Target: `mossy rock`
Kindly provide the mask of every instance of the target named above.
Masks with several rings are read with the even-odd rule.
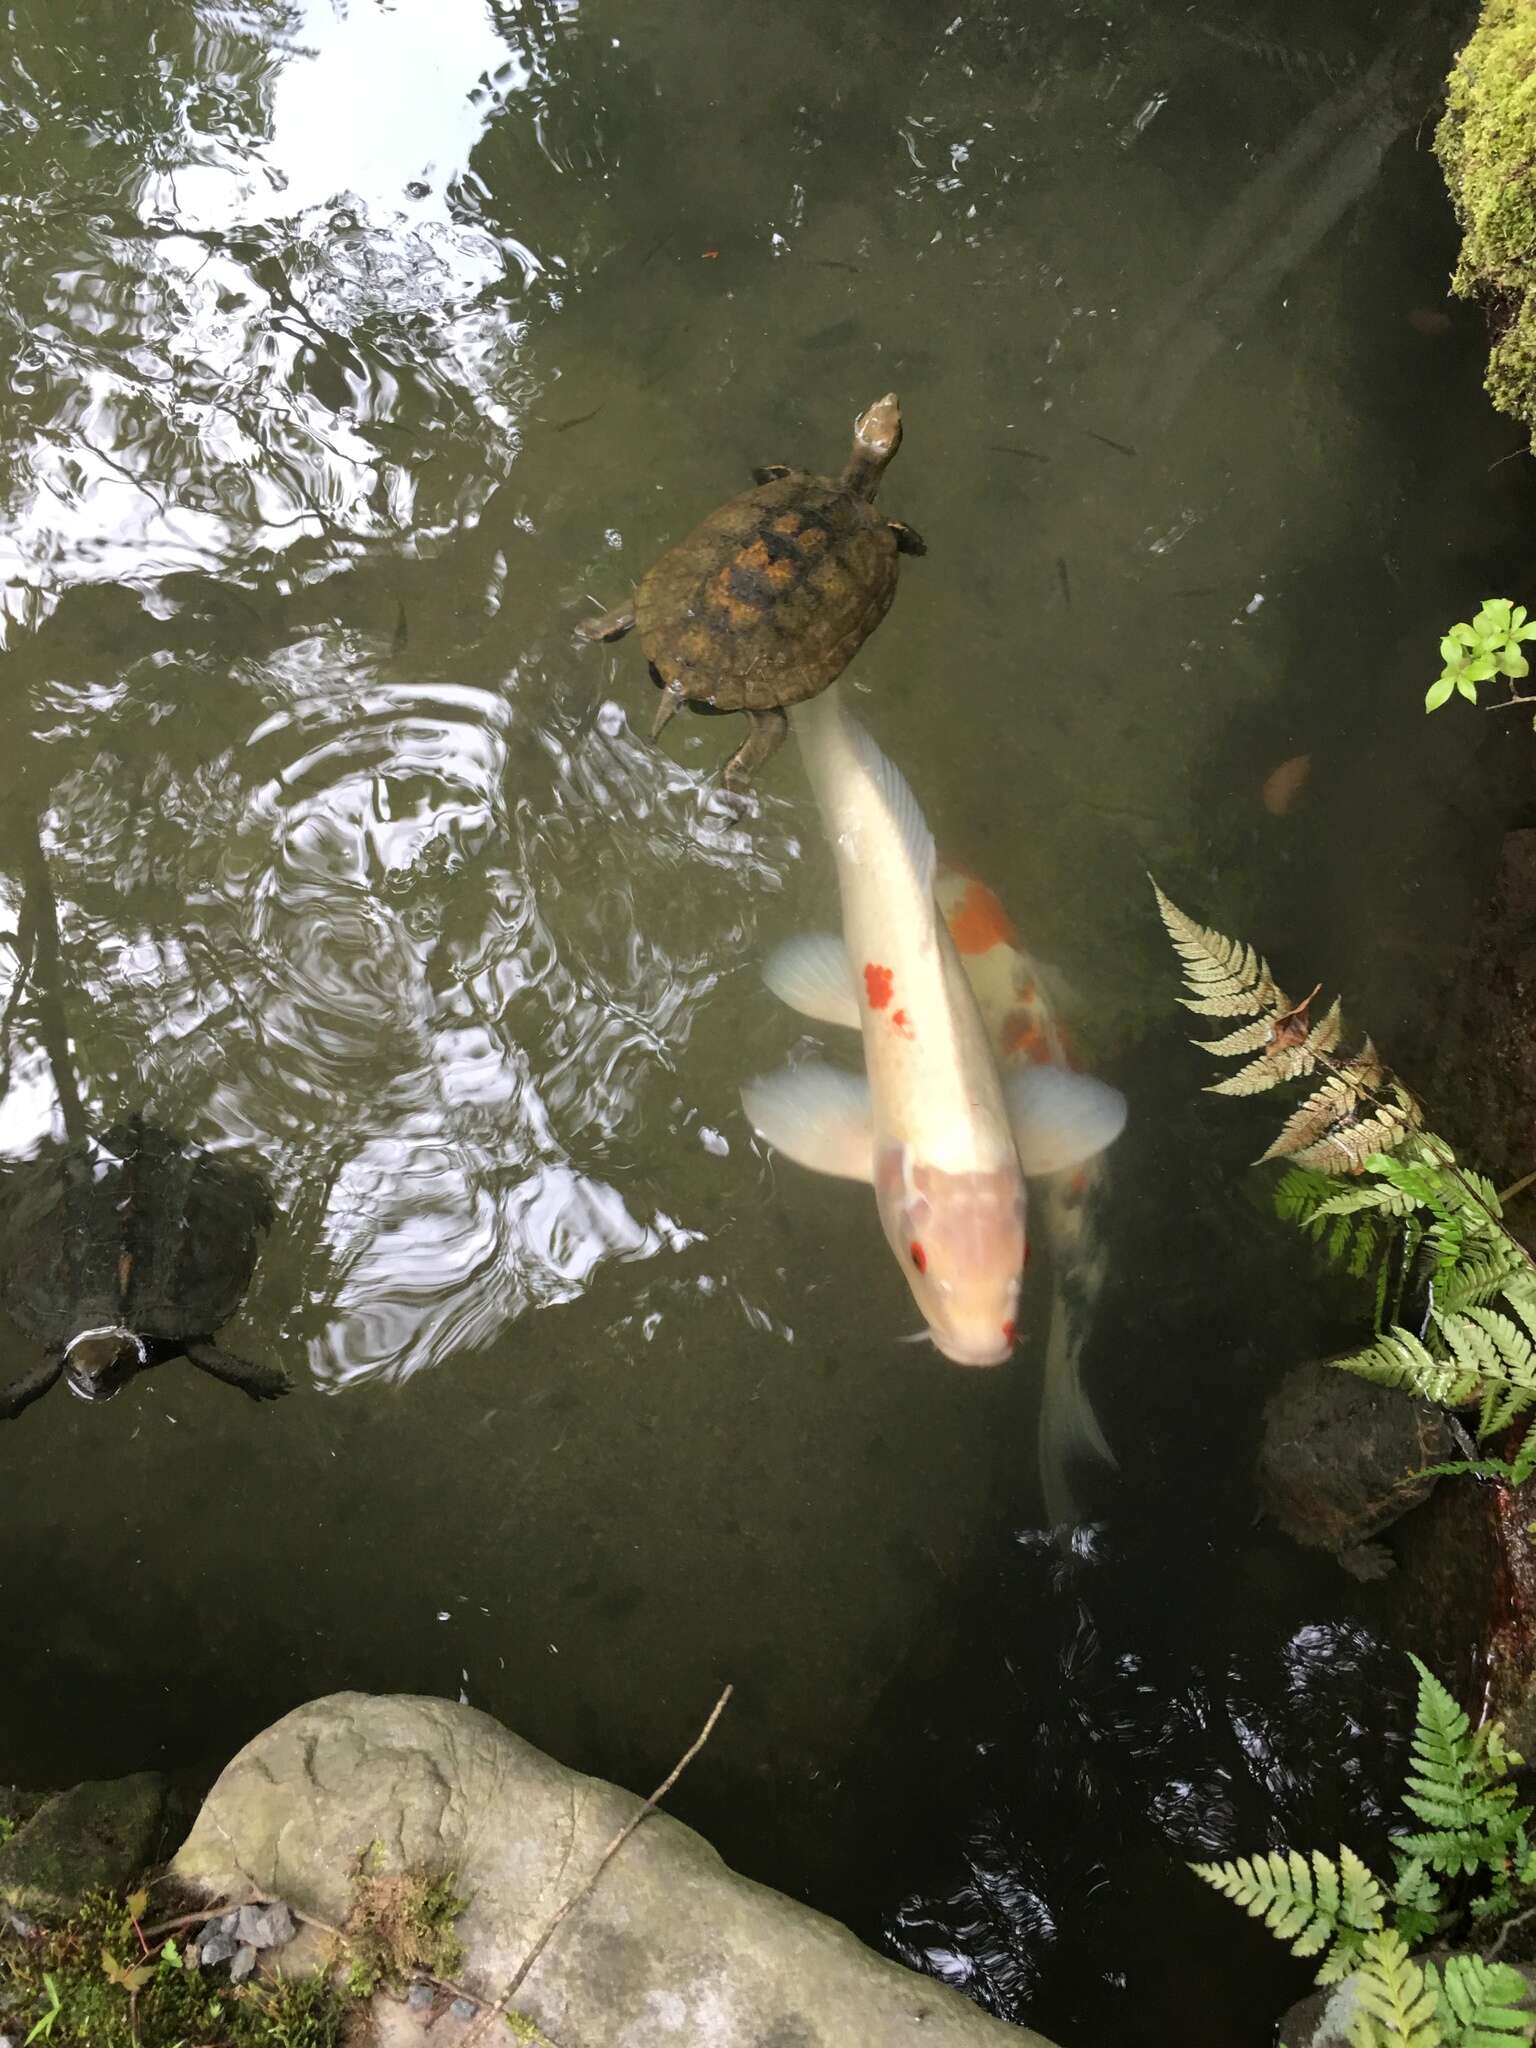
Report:
[[[143,1772],[116,1780],[86,1782],[49,1797],[0,1849],[0,1901],[27,1914],[63,1918],[76,1911],[88,1892],[123,1884],[157,1860],[165,1846],[163,1838],[168,1816],[168,1784],[159,1773]]]
[[[1459,56],[1448,80],[1447,108],[1436,133],[1435,146],[1463,233],[1462,251],[1451,287],[1459,296],[1483,302],[1495,326],[1485,386],[1496,407],[1519,420],[1536,441],[1536,309],[1531,298],[1536,279],[1536,89],[1536,0],[1485,0],[1476,31]]]

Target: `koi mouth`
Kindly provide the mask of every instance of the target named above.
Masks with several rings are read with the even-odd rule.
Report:
[[[953,1336],[945,1337],[931,1329],[925,1334],[946,1359],[955,1364],[967,1367],[994,1367],[1004,1363],[1012,1356],[1013,1344],[1003,1339],[990,1344],[978,1342],[971,1344]]]

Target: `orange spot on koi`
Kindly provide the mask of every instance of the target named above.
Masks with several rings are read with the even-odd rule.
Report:
[[[998,944],[1017,945],[1016,930],[995,893],[978,881],[970,880],[960,901],[947,920],[952,940],[961,955],[985,953]]]
[[[874,963],[866,963],[863,970],[868,1002],[871,1008],[877,1010],[883,1009],[890,1001],[893,991],[893,973],[888,967]]]
[[[915,1038],[915,1032],[904,1009],[899,1009],[893,1013],[891,1020],[894,1028],[905,1038],[909,1040]]]

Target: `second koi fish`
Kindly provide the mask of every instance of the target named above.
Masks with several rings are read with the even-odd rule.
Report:
[[[749,1083],[741,1092],[748,1119],[767,1142],[808,1168],[872,1182],[884,1230],[937,1348],[958,1365],[1002,1364],[1014,1348],[1018,1297],[1027,1248],[1024,1176],[1057,1172],[1098,1154],[1124,1126],[1125,1100],[1104,1082],[1051,1064],[1024,1068],[1003,1079],[972,989],[935,901],[935,846],[914,795],[899,772],[844,709],[836,686],[797,710],[796,730],[838,873],[844,938],[808,937],[779,948],[765,969],[769,986],[807,1016],[862,1029],[866,1071],[863,1077],[810,1062]]]

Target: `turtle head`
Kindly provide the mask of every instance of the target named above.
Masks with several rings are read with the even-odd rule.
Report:
[[[122,1326],[105,1326],[82,1332],[73,1338],[65,1348],[63,1361],[65,1377],[71,1392],[88,1401],[99,1402],[112,1398],[125,1383],[149,1361],[145,1346],[136,1334]]]
[[[844,478],[845,486],[871,499],[884,471],[899,449],[902,436],[901,416],[896,394],[892,392],[874,402],[855,421],[853,446]]]

